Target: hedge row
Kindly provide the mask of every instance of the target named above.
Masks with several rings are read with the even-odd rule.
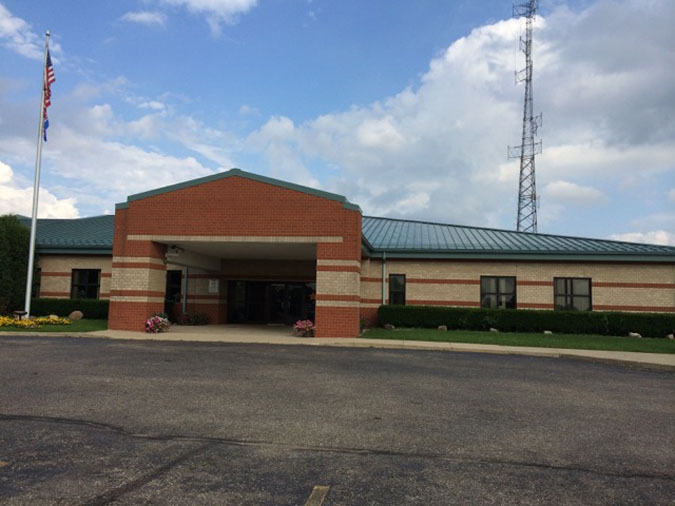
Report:
[[[555,333],[590,334],[624,336],[631,332],[635,332],[647,337],[664,337],[675,332],[675,315],[659,313],[644,313],[572,311],[567,312],[546,310],[518,310],[446,307],[382,305],[378,311],[378,317],[381,324],[390,324],[400,327],[436,328],[441,325],[447,325],[448,329],[477,330],[488,330],[493,327],[503,332],[541,332],[549,330]]]
[[[108,319],[109,300],[85,299],[66,299],[44,298],[34,298],[31,303],[31,314],[40,316],[54,314],[61,316],[67,316],[72,312],[76,310],[81,311],[86,319]]]

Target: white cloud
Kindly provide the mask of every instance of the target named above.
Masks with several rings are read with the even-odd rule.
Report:
[[[166,22],[166,15],[157,11],[131,11],[124,14],[120,19],[124,21],[148,25],[155,25],[164,26]]]
[[[231,24],[236,23],[239,15],[247,12],[257,5],[257,0],[159,0],[161,4],[184,7],[193,13],[205,15],[208,24],[214,34],[220,34],[222,23]]]
[[[609,238],[613,240],[632,242],[652,244],[675,246],[675,233],[670,232],[663,230],[654,230],[656,231],[640,232],[633,232],[617,234],[613,234]]]
[[[511,228],[515,222],[519,163],[506,161],[506,146],[516,144],[520,138],[523,88],[513,86],[514,51],[521,29],[519,20],[508,20],[477,28],[452,44],[438,57],[433,59],[418,85],[366,106],[354,106],[343,112],[324,115],[297,125],[291,119],[274,117],[247,138],[249,147],[265,151],[270,169],[301,184],[316,178],[309,168],[315,162],[334,171],[321,181],[330,190],[345,194],[368,213]],[[538,18],[535,30],[535,109],[544,111],[543,154],[537,158],[537,182],[544,195],[541,213],[549,218],[546,226],[566,220],[563,199],[586,205],[599,202],[616,204],[607,188],[632,188],[675,169],[675,87],[663,84],[675,82],[675,37],[669,20],[675,18],[675,2],[655,0],[649,10],[634,2],[601,0],[579,13],[561,6],[545,19]],[[421,182],[434,182],[434,186],[421,191],[415,186]]]
[[[23,56],[33,59],[42,60],[44,55],[44,44],[37,35],[32,31],[30,26],[27,22],[20,18],[12,15],[4,5],[0,3],[0,43],[4,46]]]
[[[163,102],[152,100],[150,101],[146,101],[139,104],[138,107],[142,109],[149,109],[159,111],[164,110],[166,106]]]
[[[595,205],[606,202],[607,198],[602,192],[594,188],[580,185],[565,181],[554,181],[546,185],[543,190],[543,194],[546,198],[563,204],[568,203],[583,206],[588,206]]]
[[[675,188],[673,189],[671,189],[668,193],[668,200],[672,201],[670,202],[675,202]]]
[[[211,174],[215,171],[228,169],[234,166],[224,146],[229,144],[226,132],[212,129],[188,116],[176,116],[166,108],[127,122],[118,116],[110,104],[102,103],[86,107],[76,100],[80,96],[76,93],[57,104],[61,109],[58,123],[51,125],[49,142],[43,150],[43,172],[61,180],[61,186],[49,188],[59,194],[72,196],[70,203],[87,210],[86,214],[98,214],[112,203],[124,200],[127,195]],[[32,165],[36,153],[31,129],[17,129],[12,125],[0,124],[0,152],[5,159],[28,170]],[[2,196],[8,201],[17,203],[18,187],[14,185]],[[169,146],[170,150],[182,154],[173,154],[158,147],[140,145],[144,139]],[[197,154],[208,162],[215,162],[215,167],[210,168],[191,154]],[[22,109],[17,116],[17,121],[21,122],[26,111]]]
[[[94,137],[86,137],[64,126],[58,137],[54,139],[54,144],[58,143],[60,147],[58,151],[50,151],[45,157],[56,167],[62,177],[79,181],[117,198],[121,198],[127,194],[162,186],[183,180],[206,175],[212,173],[192,157],[181,158],[145,150],[136,146]]]
[[[257,108],[250,106],[246,104],[243,104],[239,109],[239,114],[243,116],[257,115],[259,114],[259,110]]]
[[[33,187],[21,187],[16,183],[12,168],[7,164],[0,162],[0,215],[7,214],[18,214],[26,216],[32,216]],[[79,215],[74,198],[60,199],[43,187],[41,186],[38,201],[38,218],[77,218]]]
[[[634,228],[642,230],[657,229],[666,229],[675,232],[675,211],[666,211],[664,212],[659,212],[650,214],[646,216],[634,219],[629,224]]]

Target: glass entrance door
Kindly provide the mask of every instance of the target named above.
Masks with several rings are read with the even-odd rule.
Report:
[[[280,323],[289,325],[299,320],[307,319],[314,320],[314,299],[315,283],[293,282],[229,281],[228,286],[228,321],[232,323]]]

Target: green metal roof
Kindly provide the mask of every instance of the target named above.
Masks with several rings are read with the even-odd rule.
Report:
[[[226,178],[235,176],[300,192],[326,199],[337,201],[342,203],[344,208],[356,211],[361,212],[360,207],[348,201],[344,196],[268,177],[244,171],[240,169],[235,168],[224,172],[215,174],[195,179],[140,193],[128,196],[126,202],[116,204],[116,209],[121,209],[128,208],[130,202],[206,183]]]
[[[417,221],[364,216],[362,227],[364,252],[371,257],[406,258],[536,260],[628,261],[633,262],[675,262],[675,247],[523,232]],[[104,215],[77,219],[38,219],[37,245],[39,253],[112,254],[114,215]],[[29,227],[30,218],[18,217]]]
[[[36,245],[39,252],[44,253],[77,253],[100,254],[112,254],[114,223],[114,215],[102,215],[93,217],[74,219],[38,219],[36,238]],[[29,227],[30,225],[30,218],[22,216],[18,218]]]
[[[390,258],[400,257],[417,258],[458,258],[513,259],[520,258],[533,260],[560,259],[595,260],[660,261],[675,262],[675,247],[533,233],[417,221],[364,216],[362,228],[364,242],[368,255],[379,257],[384,253]]]

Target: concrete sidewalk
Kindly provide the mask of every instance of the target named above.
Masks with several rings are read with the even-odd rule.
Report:
[[[282,326],[254,325],[212,325],[208,326],[194,327],[173,326],[168,333],[150,334],[139,332],[108,330],[80,334],[79,337],[98,337],[114,339],[165,341],[210,342],[318,346],[429,350],[517,355],[559,358],[571,358],[643,368],[668,371],[675,371],[675,354],[666,354],[548,348],[509,346],[461,343],[373,339],[363,338],[303,338],[292,336],[288,327]]]

